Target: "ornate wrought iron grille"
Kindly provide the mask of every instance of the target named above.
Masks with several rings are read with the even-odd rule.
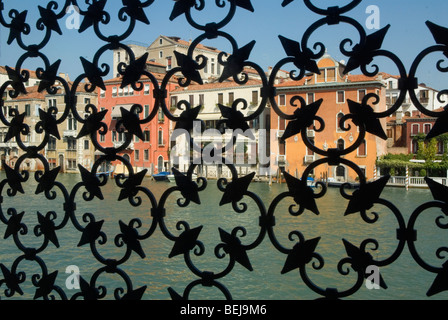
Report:
[[[172,299],[189,299],[192,291],[198,286],[213,287],[221,292],[226,299],[232,299],[231,288],[227,288],[222,280],[239,266],[252,271],[251,251],[267,242],[283,255],[284,261],[281,273],[297,271],[305,285],[319,296],[326,298],[344,298],[355,294],[369,276],[368,266],[386,267],[394,263],[408,249],[416,264],[434,275],[434,283],[428,283],[428,297],[448,289],[448,262],[444,261],[447,247],[440,247],[436,253],[439,264],[431,265],[418,250],[416,222],[427,209],[438,208],[444,214],[435,221],[438,228],[446,229],[448,225],[442,221],[447,212],[447,188],[427,179],[435,200],[419,205],[408,218],[392,203],[380,197],[389,176],[368,183],[362,170],[343,156],[356,151],[367,134],[384,137],[380,121],[400,109],[407,93],[422,113],[435,117],[437,121],[427,139],[448,131],[448,109],[438,112],[427,110],[415,95],[417,84],[416,72],[425,56],[439,51],[448,57],[448,30],[429,22],[428,26],[435,39],[434,45],[422,51],[408,69],[395,54],[381,48],[387,28],[368,35],[363,25],[346,15],[360,4],[362,0],[354,0],[342,7],[319,8],[309,0],[304,0],[306,8],[321,17],[305,31],[300,43],[281,37],[286,54],[268,76],[258,64],[249,61],[253,43],[243,46],[222,29],[234,20],[237,10],[255,11],[250,0],[179,0],[174,2],[170,20],[185,18],[188,26],[203,33],[192,41],[188,55],[177,54],[177,66],[168,72],[161,83],[144,68],[143,57],[138,59],[125,43],[137,23],[149,24],[145,11],[149,10],[154,0],[123,0],[119,20],[130,23],[128,29],[117,35],[103,35],[100,26],[110,23],[110,15],[104,9],[107,0],[86,1],[88,9],[80,12],[82,22],[80,32],[92,29],[104,43],[91,61],[82,58],[84,70],[71,84],[58,75],[59,61],[51,62],[42,52],[55,32],[61,34],[60,23],[70,5],[78,6],[78,0],[66,0],[64,6],[51,1],[44,7],[39,7],[41,16],[36,27],[46,34],[40,43],[26,45],[22,37],[31,31],[25,13],[12,10],[4,12],[5,1],[0,1],[0,20],[2,27],[9,30],[8,44],[16,43],[24,50],[16,65],[7,67],[9,80],[1,84],[0,93],[13,99],[28,94],[25,85],[31,74],[23,68],[29,58],[38,58],[43,63],[36,73],[40,80],[39,91],[52,95],[63,94],[65,103],[64,110],[57,107],[39,111],[40,121],[32,127],[24,123],[24,115],[13,109],[7,112],[0,108],[0,120],[8,129],[4,142],[13,141],[23,153],[12,168],[3,162],[6,178],[0,182],[0,219],[5,228],[4,241],[12,241],[19,254],[10,262],[0,255],[0,286],[3,290],[2,298],[14,298],[23,294],[22,287],[29,282],[35,289],[34,299],[101,299],[112,292],[115,299],[141,299],[144,293],[152,290],[150,285],[134,286],[139,275],[126,272],[126,264],[139,259],[151,260],[151,253],[143,250],[142,243],[150,241],[159,230],[171,249],[169,257],[173,259],[183,258],[186,267],[197,278],[182,289],[172,282],[168,291]],[[193,122],[201,117],[196,108],[183,100],[176,107],[184,112],[177,117],[168,106],[167,85],[178,74],[182,74],[177,83],[184,88],[193,82],[201,83],[199,71],[205,67],[205,56],[193,58],[192,51],[202,40],[225,38],[231,45],[233,52],[219,56],[222,69],[221,81],[231,77],[243,87],[248,80],[243,71],[244,67],[252,67],[262,80],[261,99],[255,112],[246,117],[237,109],[247,106],[247,101],[238,100],[226,111],[224,123],[228,128],[244,130],[269,105],[275,113],[289,121],[283,140],[299,134],[307,147],[320,156],[298,179],[283,172],[289,190],[278,195],[268,204],[249,189],[254,174],[239,177],[233,164],[227,164],[233,177],[219,179],[216,186],[202,177],[193,180],[192,174],[197,165],[193,160],[186,175],[176,171],[176,186],[169,188],[159,197],[141,184],[146,171],[135,172],[130,162],[119,153],[128,147],[135,136],[142,137],[141,126],[154,120],[160,110],[178,128],[191,130]],[[399,71],[399,96],[393,107],[384,112],[376,113],[371,106],[377,104],[381,98],[374,94],[367,95],[361,103],[353,103],[350,114],[343,116],[340,124],[344,131],[349,129],[348,121],[359,128],[359,135],[352,145],[344,149],[321,149],[309,140],[306,129],[315,121],[321,125],[315,131],[327,130],[324,121],[315,115],[318,108],[325,108],[325,100],[309,105],[298,96],[293,100],[302,102],[293,114],[285,114],[277,104],[275,78],[285,64],[293,63],[299,72],[291,73],[291,79],[300,80],[309,72],[316,72],[316,61],[326,53],[324,44],[318,43],[311,47],[309,43],[310,36],[320,27],[342,24],[350,24],[359,34],[359,42],[349,39],[343,41],[339,49],[349,59],[344,73],[359,68],[364,75],[372,76],[380,72],[377,65],[369,72],[369,68],[376,56],[390,60]],[[346,288],[327,288],[324,283],[315,283],[309,275],[309,269],[319,270],[324,264],[324,257],[319,254],[319,238],[305,238],[302,230],[292,230],[286,236],[276,233],[277,206],[288,197],[297,204],[290,207],[289,214],[296,217],[306,214],[320,214],[316,201],[328,191],[325,184],[319,182],[317,192],[305,183],[313,168],[326,164],[332,166],[343,164],[353,169],[359,177],[360,188],[349,194],[346,184],[341,186],[339,194],[350,202],[342,216],[358,213],[366,224],[373,225],[381,218],[376,212],[369,212],[373,206],[383,206],[391,212],[396,225],[396,244],[390,255],[380,260],[373,257],[380,244],[377,239],[368,238],[358,244],[343,241],[347,256],[339,262],[338,269],[341,277],[355,273],[355,280]],[[131,85],[136,92],[144,89],[139,80],[145,75],[152,81],[154,104],[151,113],[143,120],[138,117],[144,108],[136,104],[129,113],[122,109],[122,118],[115,127],[126,137],[123,145],[115,148],[104,147],[98,137],[109,129],[103,121],[106,112],[89,103],[85,108],[88,117],[81,117],[76,94],[80,89],[91,92],[104,87],[104,77],[110,72],[110,65],[100,65],[100,57],[120,47],[130,55],[130,64],[120,64],[117,71],[122,75],[122,86]],[[201,203],[201,191],[217,187],[222,193],[222,199],[216,206],[230,204],[236,216],[247,213],[249,199],[257,216],[256,232],[251,239],[245,227],[239,226],[229,230],[219,229],[219,243],[214,249],[215,258],[227,262],[225,267],[219,270],[204,269],[194,258],[200,257],[207,251],[201,240],[202,226],[192,226],[187,219],[176,222],[176,230],[171,229],[167,223],[172,214],[167,208],[167,201],[176,192],[181,194],[176,204],[178,212],[189,205]],[[57,125],[67,120],[70,112],[82,128],[77,138],[87,137],[102,154],[89,169],[79,166],[80,181],[70,189],[58,180],[59,168],[52,169],[42,152],[52,137],[60,139]],[[45,256],[63,254],[58,251],[60,234],[67,229],[72,230],[78,247],[86,248],[86,259],[91,259],[99,266],[91,275],[81,274],[80,289],[75,293],[66,291],[55,282],[62,275],[46,266]],[[118,222],[119,231],[112,242],[102,228],[104,221],[92,212],[79,212],[79,201],[103,200],[102,190],[109,181],[120,188],[119,201],[128,201],[134,208],[141,208],[145,202],[146,222],[139,218]],[[64,207],[37,213],[37,223],[25,222],[28,212],[5,205],[5,201],[29,191],[25,187],[31,180],[37,184],[36,194],[46,201],[62,200]],[[118,175],[114,181],[97,174],[103,161],[118,161],[128,168],[129,176]],[[222,20],[203,24],[195,20],[192,11],[201,11],[209,4],[227,12]],[[124,287],[110,289],[100,284],[99,278],[106,274],[118,276],[125,283]],[[38,159],[45,168],[33,175],[20,169],[25,159]],[[102,255],[102,246],[111,245],[124,249],[122,257],[114,258]],[[42,143],[33,147],[23,141],[31,131],[43,136]],[[22,266],[31,263],[38,269],[27,273]],[[190,148],[202,154],[202,147],[193,141]],[[443,61],[436,64],[439,72],[447,72],[448,68],[442,66]],[[386,287],[387,274],[382,274],[380,286]],[[295,0],[285,0],[278,5],[289,6]],[[289,238],[289,245],[282,244],[278,237]]]

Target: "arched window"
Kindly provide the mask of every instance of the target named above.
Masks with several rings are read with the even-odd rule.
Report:
[[[343,139],[338,139],[337,144],[337,149],[340,150],[344,150],[345,146],[345,143]]]
[[[341,111],[340,113],[337,114],[337,120],[336,118],[337,124],[336,122],[336,127],[338,131],[342,131],[341,122],[341,120],[344,115]]]
[[[336,170],[336,177],[340,177],[344,178],[345,176],[345,167],[341,165],[337,167]]]

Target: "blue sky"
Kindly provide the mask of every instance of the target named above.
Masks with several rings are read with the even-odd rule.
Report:
[[[322,17],[308,10],[301,0],[296,0],[285,7],[280,6],[283,0],[252,0],[255,13],[238,8],[235,19],[223,29],[233,36],[240,47],[256,39],[256,44],[249,59],[258,64],[266,70],[268,66],[273,66],[286,56],[278,38],[279,34],[299,42],[307,28]],[[425,1],[413,0],[366,0],[346,15],[355,19],[364,25],[367,18],[366,8],[370,5],[376,5],[380,10],[380,27],[391,25],[383,45],[383,49],[390,50],[400,58],[408,71],[419,52],[436,43],[425,24],[427,20],[448,27],[448,2],[441,0],[429,0]],[[76,29],[66,29],[65,24],[66,19],[61,19],[60,24],[63,36],[53,33],[50,42],[42,51],[53,62],[62,58],[62,63],[59,71],[68,73],[72,80],[82,73],[81,56],[91,61],[97,50],[105,43],[95,37],[92,27],[80,35]],[[145,11],[150,22],[149,26],[139,22],[129,40],[150,44],[160,35],[178,36],[186,40],[195,38],[202,33],[191,27],[183,15],[172,21],[168,20],[175,1],[169,0],[156,0]],[[325,26],[317,30],[310,40],[310,46],[319,40],[327,46],[328,53],[338,60],[346,60],[339,50],[339,44],[344,38],[349,38],[356,42],[358,37],[352,26],[350,25]],[[6,21],[11,21],[7,14],[13,7],[19,11],[28,10],[27,22],[33,29],[32,33],[23,39],[26,44],[39,43],[45,33],[36,29],[36,23],[39,16],[38,5],[46,7],[47,0],[4,0],[5,6],[4,14]],[[437,61],[445,57],[441,54],[433,54],[424,60],[417,74],[419,81],[440,90],[448,87],[448,74],[438,72],[435,66]],[[18,57],[24,53],[15,42],[10,46],[5,45],[10,31],[0,27],[0,65],[14,66]],[[109,0],[106,9],[111,12],[112,20],[110,24],[101,26],[101,30],[108,35],[119,34],[128,26],[128,22],[120,22],[117,17],[121,2],[117,0]],[[206,0],[206,8],[203,12],[194,11],[193,16],[200,22],[211,22],[210,17],[221,17],[228,11],[216,7],[215,1]],[[375,60],[382,71],[398,75],[397,70],[389,60],[381,58]],[[311,0],[316,6],[325,8],[336,5],[343,6],[351,1]],[[221,39],[203,43],[230,52],[229,44]],[[30,59],[25,62],[24,68],[33,69],[43,65],[39,59]],[[108,52],[102,56],[101,62],[110,63],[112,54]],[[79,0],[79,4],[83,10],[87,7],[84,0]],[[445,58],[444,66],[448,66],[448,59]],[[56,0],[61,5],[66,1]],[[358,69],[352,73],[361,73]],[[375,30],[367,30],[368,34]],[[292,64],[284,69],[292,68]]]

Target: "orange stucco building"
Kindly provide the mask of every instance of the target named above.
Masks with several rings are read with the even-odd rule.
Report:
[[[380,72],[375,78],[362,75],[343,74],[344,65],[326,54],[318,63],[320,74],[307,75],[299,81],[288,81],[280,83],[276,87],[277,104],[281,111],[289,115],[293,114],[296,109],[300,107],[300,100],[295,101],[296,106],[291,106],[291,99],[296,96],[302,97],[307,105],[317,101],[323,99],[316,116],[321,117],[325,123],[325,129],[320,132],[316,131],[313,126],[308,128],[307,135],[310,141],[318,148],[324,150],[335,148],[347,148],[355,142],[359,136],[359,128],[349,119],[344,126],[351,125],[351,130],[345,131],[340,127],[339,118],[350,113],[349,109],[348,100],[360,103],[367,94],[374,93],[380,97],[380,101],[375,106],[374,99],[369,99],[368,104],[377,112],[382,112],[386,110],[386,87]],[[300,134],[291,137],[282,142],[281,138],[289,122],[278,116],[275,112],[271,112],[271,158],[272,169],[276,171],[284,169],[291,174],[300,178],[308,165],[322,157],[306,147]],[[342,157],[357,164],[369,180],[374,178],[374,171],[376,158],[386,153],[387,147],[386,141],[374,135],[367,133],[364,141],[357,150]],[[315,168],[312,173],[316,180],[331,178],[329,180],[355,182],[359,175],[352,169],[343,164],[336,166],[325,163]],[[382,127],[386,130],[385,120],[380,120]],[[314,121],[315,128],[319,129],[320,125],[318,121]]]

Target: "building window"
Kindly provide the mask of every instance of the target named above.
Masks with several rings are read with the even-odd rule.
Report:
[[[234,93],[232,92],[230,93],[229,94],[229,105],[232,105],[234,101]]]
[[[84,140],[84,148],[85,150],[89,150],[89,140]]]
[[[178,97],[176,96],[172,96],[171,99],[171,108],[176,108],[177,106],[178,101]]]
[[[282,118],[280,116],[278,117],[279,121],[278,119],[279,124],[278,126],[279,130],[285,130],[286,126],[286,119]]]
[[[281,140],[279,140],[279,155],[286,155],[286,145],[285,141]]]
[[[67,150],[76,150],[76,139],[72,138],[67,138]]]
[[[224,102],[223,93],[218,93],[218,103],[222,105],[224,104]]]
[[[412,130],[411,131],[412,135],[417,135],[419,132],[419,124],[412,124],[412,128],[411,126]]]
[[[417,154],[418,152],[418,141],[414,139],[413,141],[412,139],[412,150],[411,150],[413,154]]]
[[[315,94],[313,93],[307,93],[307,104],[310,104],[315,102]]]
[[[194,95],[189,95],[189,102],[191,107],[195,106],[194,105]]]
[[[345,176],[345,167],[341,165],[337,167],[336,170],[336,177],[344,178]]]
[[[337,91],[337,103],[345,103],[345,91]]]
[[[358,148],[358,156],[363,157],[367,155],[367,149],[366,142],[364,139],[363,141]]]
[[[423,104],[427,104],[429,101],[429,91],[427,90],[421,90],[420,93],[420,102]]]
[[[336,80],[336,70],[335,68],[332,68],[324,70],[326,71],[326,80],[324,81],[329,82],[335,82]]]
[[[144,116],[146,119],[149,115],[149,105],[144,105]]]
[[[147,150],[144,150],[144,161],[149,161],[149,150],[145,149]]]
[[[252,91],[252,105],[256,105],[254,106],[258,105],[258,91]]]
[[[364,98],[366,95],[366,90],[364,89],[360,89],[362,90],[358,90],[358,101],[361,102],[362,102]]]
[[[117,87],[113,87],[112,90],[112,97],[117,97]]]
[[[144,95],[149,95],[150,93],[150,84],[145,84],[144,91]]]
[[[159,53],[159,58],[163,58],[163,53],[161,50]]]
[[[286,95],[282,94],[283,95],[279,95],[279,106],[285,106],[286,104]]]
[[[161,129],[159,129],[158,134],[158,144],[159,146],[163,146],[164,145],[163,140],[163,130]]]
[[[135,150],[135,154],[134,157],[135,161],[139,161],[139,150]]]
[[[163,123],[164,121],[164,117],[165,117],[162,109],[161,108],[158,112],[158,121],[159,123]]]
[[[345,146],[345,143],[343,139],[338,139],[337,144],[337,149],[340,150],[344,150]]]
[[[71,131],[73,130],[77,130],[77,122],[71,112],[68,116],[67,121],[67,129]]]
[[[424,132],[425,134],[429,134],[430,130],[431,132],[431,126],[432,128],[431,124],[427,124],[429,123],[425,124],[424,125]]]
[[[144,141],[146,142],[150,142],[150,132],[149,130],[145,130],[144,133]]]
[[[341,112],[337,114],[337,117],[336,121],[337,121],[336,125],[337,131],[343,131],[342,127],[341,126],[341,120],[344,116],[345,115]]]
[[[56,150],[56,139],[54,137],[50,137],[49,140],[48,144],[47,146],[48,150],[54,150],[52,151]]]
[[[100,97],[103,98],[105,98],[106,92],[105,90],[101,89],[100,93]]]
[[[204,106],[204,94],[200,94],[199,97],[199,104],[202,106]]]

